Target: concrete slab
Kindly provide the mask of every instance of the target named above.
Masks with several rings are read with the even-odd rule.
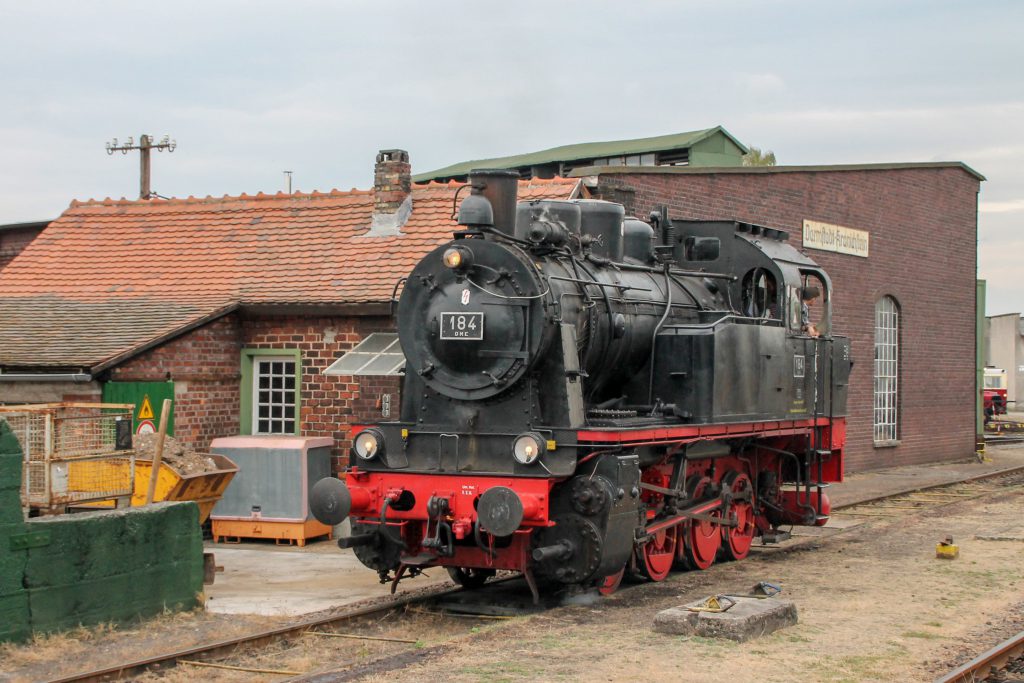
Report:
[[[706,601],[699,601],[659,612],[654,619],[654,631],[675,635],[693,635],[711,638],[721,638],[744,642],[798,623],[796,603],[775,598],[760,599],[745,597],[729,597],[736,602],[724,612],[692,611],[704,605]]]
[[[214,584],[205,587],[206,609],[213,613],[273,616],[298,616],[389,594],[391,585],[381,585],[376,573],[362,565],[350,550],[341,550],[331,541],[308,544],[305,548],[278,546],[267,543],[246,543],[235,545],[205,543],[205,551],[214,553],[217,564],[224,567],[223,573],[218,573]],[[442,568],[435,568],[420,576],[400,583],[399,594],[405,589],[417,589],[449,581],[448,573]]]

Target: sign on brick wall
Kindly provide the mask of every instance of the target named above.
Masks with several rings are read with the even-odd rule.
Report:
[[[867,258],[869,254],[869,232],[805,219],[803,223],[803,247],[824,250]]]

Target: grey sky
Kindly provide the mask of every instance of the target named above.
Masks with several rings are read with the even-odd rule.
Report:
[[[988,176],[980,195],[980,276],[989,280],[989,314],[1020,311],[1024,210],[1024,42],[1024,2],[973,0],[969,2],[918,1],[542,2],[261,2],[31,2],[0,0],[0,151],[0,223],[53,218],[74,198],[137,196],[137,155],[107,157],[103,144],[113,137],[171,134],[180,143],[175,153],[154,154],[153,188],[166,197],[282,190],[284,169],[293,170],[296,190],[370,187],[374,154],[383,147],[407,148],[416,173],[467,159],[519,153],[568,143],[657,135],[722,125],[746,143],[774,150],[782,164],[959,160]]]

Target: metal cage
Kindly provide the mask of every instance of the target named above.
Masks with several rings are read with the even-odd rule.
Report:
[[[0,418],[6,421],[21,445],[24,460],[22,494],[23,506],[47,512],[61,512],[70,505],[107,500],[129,500],[134,490],[135,453],[132,447],[132,414],[135,406],[128,404],[76,403],[41,404],[0,406]]]

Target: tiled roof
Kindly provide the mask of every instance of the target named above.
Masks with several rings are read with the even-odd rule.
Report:
[[[461,184],[432,184],[413,187],[413,211],[398,236],[368,237],[374,199],[372,191],[360,191],[138,201],[114,200],[75,202],[0,273],[0,366],[92,366],[127,352],[231,305],[368,303],[389,301],[397,279],[408,273],[423,254],[447,240],[457,227],[451,218],[454,194]],[[520,182],[519,199],[568,198],[580,181],[558,178]]]
[[[141,297],[120,298],[115,301],[81,301],[48,294],[0,300],[0,365],[9,370],[94,372],[235,309],[234,304],[205,301],[192,304]]]

